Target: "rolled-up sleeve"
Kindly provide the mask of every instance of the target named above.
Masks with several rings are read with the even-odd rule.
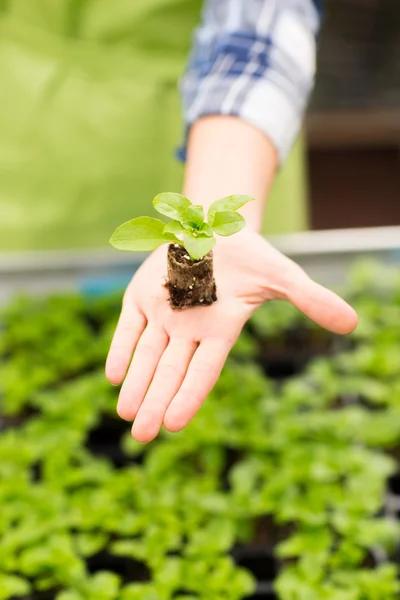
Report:
[[[187,129],[202,116],[213,115],[235,115],[263,131],[277,148],[281,163],[285,160],[299,131],[304,111],[314,82],[316,58],[316,38],[320,23],[320,0],[206,0],[201,24],[195,33],[194,45],[187,70],[181,84],[184,114]]]

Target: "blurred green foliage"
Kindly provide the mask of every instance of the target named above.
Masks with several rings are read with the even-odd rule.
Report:
[[[320,331],[292,308],[278,302],[265,305],[254,317],[232,353],[218,384],[189,428],[178,434],[163,433],[147,447],[134,441],[127,426],[115,415],[116,391],[104,380],[103,362],[119,308],[119,296],[96,299],[72,296],[17,300],[2,311],[0,387],[3,431],[0,435],[0,599],[26,598],[31,590],[49,590],[57,600],[240,600],[251,594],[255,583],[250,573],[235,564],[230,550],[260,538],[274,550],[281,569],[275,586],[280,600],[393,600],[398,597],[397,568],[389,562],[374,566],[374,556],[392,557],[400,538],[398,522],[383,513],[387,477],[396,470],[400,435],[400,377],[392,362],[399,354],[391,336],[400,326],[387,320],[400,304],[400,285],[393,270],[386,271],[381,287],[377,269],[368,266],[369,278],[359,277],[365,267],[360,267],[351,282],[349,297],[361,313],[361,330],[343,341]],[[307,361],[290,378],[266,377],[262,366],[268,368],[265,349],[286,349],[286,359],[293,362],[305,339],[308,349]],[[127,566],[123,574],[111,566],[115,560]],[[93,567],[98,556],[105,556],[105,567]],[[319,355],[323,335],[325,356]],[[375,302],[375,310],[364,310]]]

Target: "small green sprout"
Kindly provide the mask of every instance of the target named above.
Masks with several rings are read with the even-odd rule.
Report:
[[[118,250],[137,251],[151,251],[166,243],[176,243],[184,247],[193,262],[199,260],[210,252],[216,243],[215,234],[222,236],[230,236],[240,231],[245,225],[245,219],[236,211],[254,198],[246,195],[232,195],[215,202],[210,206],[206,221],[202,205],[193,205],[190,200],[181,194],[173,193],[160,193],[153,201],[154,208],[164,216],[168,217],[172,220],[166,224],[161,220],[149,217],[141,217],[133,219],[119,226],[113,234],[109,243]]]

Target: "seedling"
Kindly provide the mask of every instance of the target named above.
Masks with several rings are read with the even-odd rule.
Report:
[[[202,205],[193,205],[189,199],[178,193],[161,193],[153,200],[153,205],[158,212],[171,219],[168,223],[149,217],[141,217],[128,221],[117,228],[110,240],[111,245],[119,250],[132,251],[151,251],[164,244],[169,244],[168,255],[168,280],[166,286],[169,290],[171,307],[177,309],[199,305],[209,305],[217,300],[216,287],[213,271],[213,261],[212,250],[216,243],[215,234],[222,236],[230,236],[240,231],[245,225],[245,219],[236,211],[254,198],[244,195],[233,195],[214,202],[209,208],[206,221]]]
[[[400,305],[400,284],[389,299],[366,281],[354,288],[365,308],[365,329],[342,353],[312,360],[304,371],[279,384],[253,362],[252,356],[264,358],[264,347],[282,348],[292,331],[313,331],[297,314],[274,303],[251,320],[246,345],[237,345],[235,358],[231,357],[198,417],[179,435],[164,433],[150,445],[142,446],[127,433],[120,446],[111,420],[115,398],[104,378],[102,361],[119,310],[119,298],[67,297],[19,300],[2,312],[0,334],[0,428],[0,477],[0,600],[54,598],[61,600],[238,600],[253,595],[254,579],[233,561],[234,555],[266,583],[272,573],[268,566],[258,575],[258,543],[273,545],[280,569],[273,588],[280,600],[399,600],[400,586],[396,564],[378,564],[386,557],[392,560],[399,541],[397,475],[387,491],[386,479],[398,470],[400,402],[396,318]],[[381,453],[389,447],[392,458]]]

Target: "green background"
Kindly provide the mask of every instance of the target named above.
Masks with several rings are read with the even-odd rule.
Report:
[[[180,191],[183,168],[175,159],[175,149],[182,142],[183,130],[177,85],[184,68],[194,27],[200,18],[201,0],[112,0],[0,0],[0,250],[56,249],[105,246],[113,229],[122,222],[151,210],[150,201],[159,191]],[[267,231],[275,233],[306,227],[303,151],[299,142],[273,193],[266,216]]]

